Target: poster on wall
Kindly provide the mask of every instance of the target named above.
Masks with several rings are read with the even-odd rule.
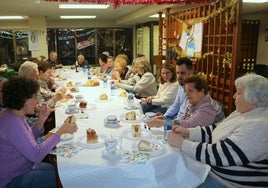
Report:
[[[30,51],[37,50],[38,50],[38,32],[36,31],[29,31],[28,34],[28,39],[29,49]]]
[[[197,53],[201,53],[202,43],[203,27],[203,23],[201,22],[193,25],[192,26],[189,30],[188,32],[184,31],[183,31],[181,39],[179,45],[186,53],[188,57],[195,57]]]

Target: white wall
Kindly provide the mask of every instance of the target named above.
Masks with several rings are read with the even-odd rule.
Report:
[[[265,30],[268,29],[268,21],[267,16],[268,18],[268,12],[267,14],[251,15],[243,17],[243,19],[254,20],[260,20],[259,36],[258,43],[257,63],[258,64],[267,64],[268,66],[268,41],[265,41]]]

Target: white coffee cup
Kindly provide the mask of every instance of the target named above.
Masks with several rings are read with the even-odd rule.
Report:
[[[117,122],[117,116],[113,115],[110,115],[106,117],[106,119],[108,124],[116,124]]]
[[[75,104],[69,104],[67,107],[68,110],[71,111],[75,111],[77,109]]]

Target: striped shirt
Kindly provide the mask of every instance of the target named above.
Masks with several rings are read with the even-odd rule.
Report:
[[[189,140],[183,141],[182,151],[186,153],[193,158],[211,166],[210,176],[224,185],[228,187],[268,187],[268,126],[267,122],[268,112],[268,107],[259,107],[242,114],[236,111],[231,114],[224,120],[216,126],[190,128],[190,133]]]

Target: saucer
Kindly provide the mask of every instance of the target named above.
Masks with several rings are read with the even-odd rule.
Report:
[[[107,122],[107,118],[105,118],[104,121],[104,125],[107,127],[112,128],[116,128],[120,127],[119,121],[116,121],[116,123],[112,122],[111,124],[108,120]]]
[[[103,149],[101,153],[102,153],[102,157],[108,160],[117,160],[121,159],[121,157],[122,151],[119,149],[117,149],[115,154],[113,155],[108,155],[107,151],[105,150],[107,149]]]
[[[79,112],[79,109],[72,110],[66,109],[65,112],[67,114],[74,114]]]

